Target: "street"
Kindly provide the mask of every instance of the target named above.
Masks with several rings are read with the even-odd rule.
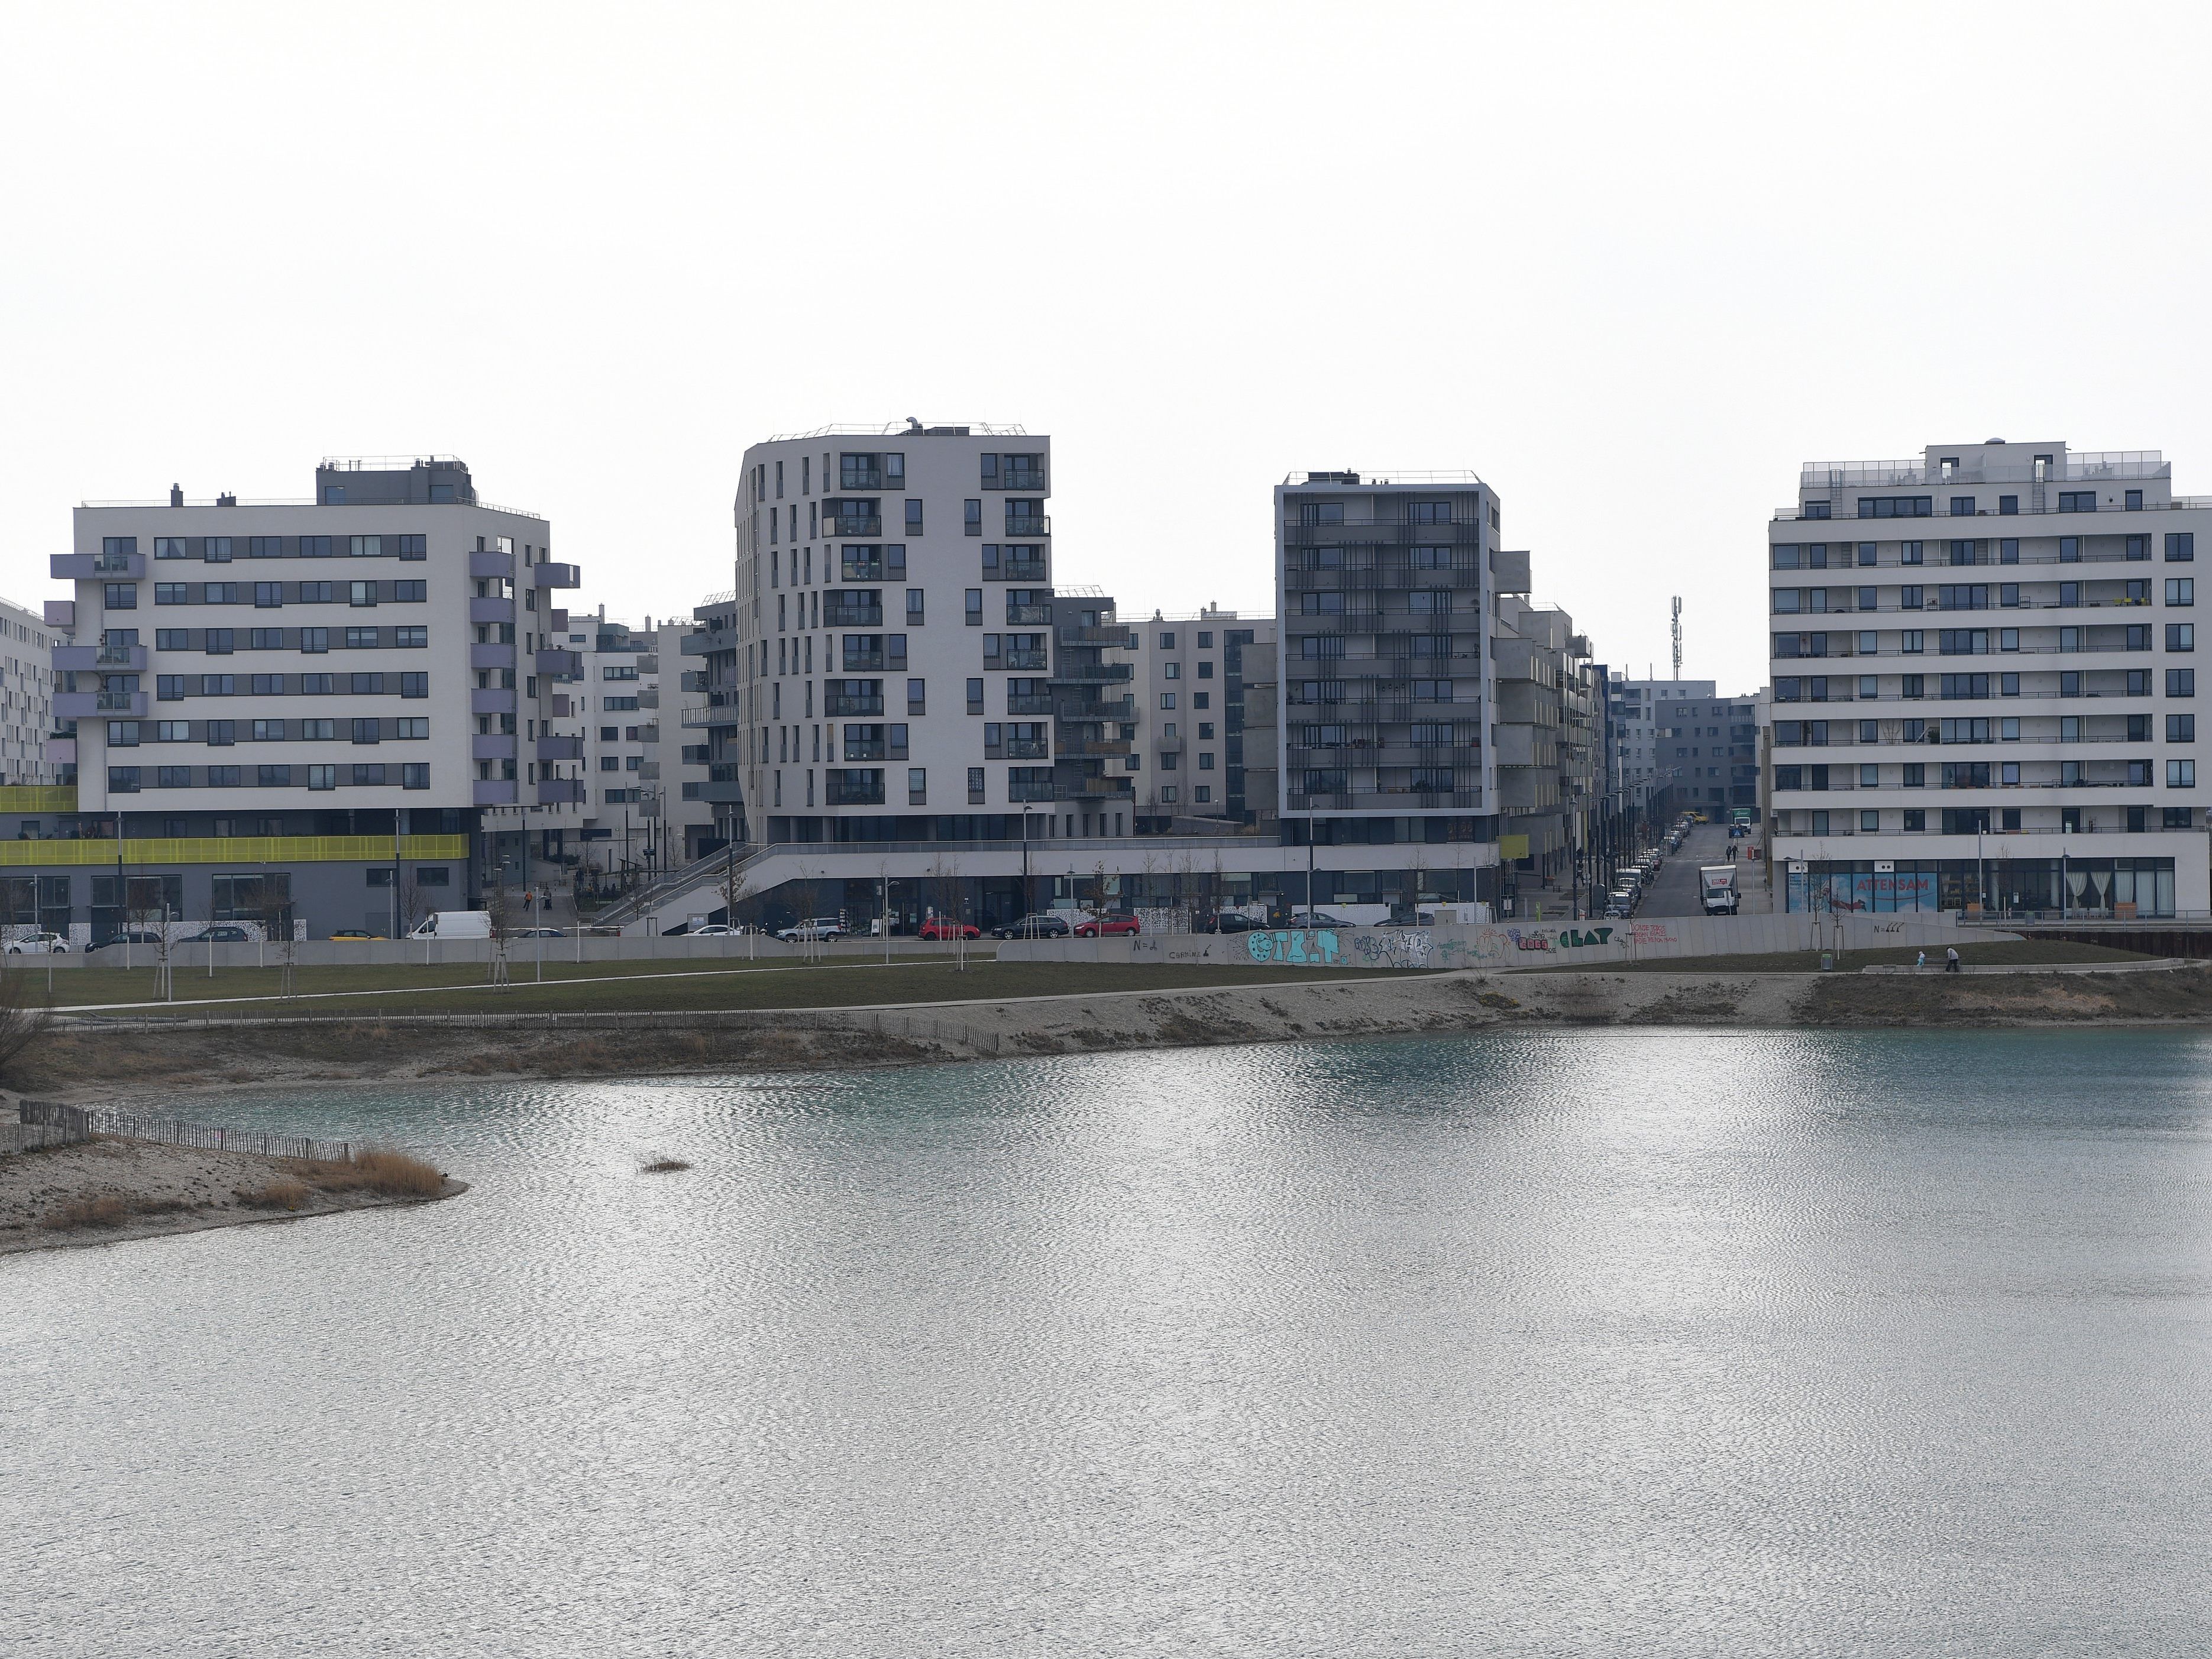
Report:
[[[1698,874],[1698,867],[1728,862],[1729,835],[1724,823],[1693,825],[1679,849],[1668,855],[1638,915],[1645,917],[1681,917],[1704,915]],[[1747,857],[1752,842],[1741,840],[1733,843],[1738,849],[1738,885],[1741,898],[1739,915],[1766,915],[1769,911],[1764,866]]]

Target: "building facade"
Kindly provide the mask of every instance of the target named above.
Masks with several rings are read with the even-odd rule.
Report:
[[[1682,810],[1699,811],[1718,819],[1737,808],[1755,811],[1759,801],[1759,696],[1723,698],[1711,680],[1633,680],[1615,677],[1608,684],[1607,695],[1617,735],[1620,782],[1661,818]]]
[[[308,501],[188,501],[173,486],[167,501],[86,504],[76,512],[74,552],[53,557],[53,576],[73,584],[68,644],[53,647],[53,764],[76,766],[75,787],[51,791],[38,810],[0,817],[1,853],[36,890],[35,905],[11,904],[0,925],[50,924],[64,913],[91,938],[159,909],[222,921],[279,914],[319,937],[334,926],[390,929],[409,908],[453,908],[522,860],[524,806],[544,785],[532,747],[549,714],[551,603],[578,574],[551,558],[546,520],[480,502],[466,466],[451,457],[323,461]]]
[[[2155,452],[2073,453],[2062,443],[1990,442],[1932,447],[1911,460],[1806,465],[1795,502],[1771,522],[1768,545],[1772,675],[1770,830],[1787,906],[2152,916],[2212,909],[2212,878],[2198,773],[2194,550],[2212,526],[2212,499],[2174,496],[2169,465]]]
[[[1125,764],[1133,779],[1138,833],[1170,835],[1182,827],[1254,827],[1275,821],[1280,804],[1273,793],[1257,799],[1250,787],[1249,732],[1254,713],[1247,653],[1257,647],[1273,647],[1277,638],[1276,620],[1208,605],[1197,613],[1170,616],[1155,609],[1147,619],[1128,624],[1136,713],[1132,748]],[[1271,787],[1277,782],[1271,753],[1262,760]],[[1264,729],[1274,730],[1272,712]]]

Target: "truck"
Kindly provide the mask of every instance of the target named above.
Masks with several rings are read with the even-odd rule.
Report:
[[[1699,878],[1703,911],[1708,915],[1735,915],[1739,908],[1740,896],[1737,883],[1737,867],[1734,863],[1699,867]]]

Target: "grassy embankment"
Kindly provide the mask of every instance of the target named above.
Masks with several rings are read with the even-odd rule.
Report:
[[[1564,964],[1532,970],[1538,972],[1765,973],[1820,973],[1820,952],[1819,951],[1651,959],[1631,963]],[[1970,943],[1959,947],[1962,964],[1981,966],[2034,967],[2102,963],[2145,962],[2156,959],[2139,952],[2070,941],[2032,939]],[[1833,952],[1833,972],[1854,972],[1869,965],[1910,965],[1923,946],[1903,946]],[[1926,947],[1929,974],[1940,974],[1945,959],[1942,947]]]
[[[295,970],[294,998],[276,1000],[282,981],[275,969],[218,969],[214,975],[176,974],[174,1002],[124,1012],[210,1014],[256,1018],[342,1014],[366,1018],[408,1013],[501,1013],[739,1011],[945,1002],[1122,991],[1139,992],[1366,977],[1344,969],[996,962],[970,955],[965,972],[944,960],[900,958],[891,966],[859,957],[829,957],[817,963],[544,963],[542,983],[534,961],[511,963],[512,984],[502,991],[487,986],[485,965],[302,967]],[[88,969],[55,976],[56,1009],[146,1002],[154,995],[151,970]]]

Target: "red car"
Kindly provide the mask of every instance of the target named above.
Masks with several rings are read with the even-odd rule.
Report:
[[[925,920],[918,931],[918,937],[923,940],[950,940],[958,938],[975,939],[981,937],[981,929],[977,925],[957,922],[949,918],[933,916]]]
[[[1140,933],[1140,926],[1138,919],[1133,914],[1116,913],[1088,919],[1074,928],[1075,936],[1082,938],[1096,938],[1103,936],[1134,935]]]

